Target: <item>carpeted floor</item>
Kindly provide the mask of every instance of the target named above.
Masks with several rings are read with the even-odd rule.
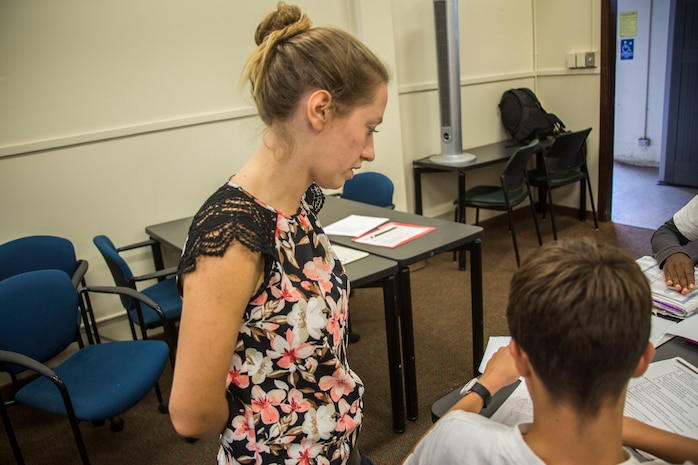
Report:
[[[413,266],[411,275],[419,392],[419,419],[408,423],[404,434],[392,433],[382,298],[380,289],[356,289],[350,303],[354,330],[361,334],[361,340],[348,348],[352,367],[362,378],[366,386],[364,425],[360,442],[361,450],[379,465],[397,465],[431,424],[430,409],[433,402],[469,379],[472,365],[469,278],[469,271],[459,271],[450,254],[443,254]],[[124,431],[112,434],[107,426],[97,427],[86,423],[81,427],[93,465],[133,464],[214,464],[217,446],[215,438],[190,444],[178,437],[171,427],[168,416],[158,413],[156,398],[152,394],[124,416],[126,423]],[[27,464],[79,464],[80,460],[67,421],[63,418],[37,413],[23,406],[14,406],[9,412]],[[483,243],[485,327],[485,337],[507,334],[504,312],[510,278],[516,267],[510,235],[503,224],[486,225]],[[578,222],[575,217],[559,215],[560,238],[590,236],[625,247],[635,257],[649,254],[651,230],[602,222],[598,231],[594,230],[592,221]],[[523,259],[538,248],[530,216],[523,215],[515,222]],[[0,464],[12,464],[13,460],[4,429],[0,438]],[[552,241],[550,222],[542,222],[544,243]],[[170,389],[171,370],[167,368],[161,382],[166,393]]]

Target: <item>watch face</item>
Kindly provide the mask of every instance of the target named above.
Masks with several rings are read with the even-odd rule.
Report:
[[[471,391],[473,389],[472,388],[478,380],[477,378],[473,378],[465,385],[461,392],[466,393]]]

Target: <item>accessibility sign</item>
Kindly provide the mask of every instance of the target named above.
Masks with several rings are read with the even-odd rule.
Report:
[[[634,39],[621,39],[620,44],[620,60],[632,60],[634,57]]]

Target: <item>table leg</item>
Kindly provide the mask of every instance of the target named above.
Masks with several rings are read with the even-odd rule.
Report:
[[[416,367],[412,310],[411,295],[410,272],[408,267],[400,268],[397,274],[398,302],[402,343],[405,383],[405,395],[407,407],[407,418],[414,422],[418,417],[418,408],[417,385]]]
[[[457,216],[458,222],[462,223],[466,223],[465,193],[466,187],[465,172],[458,170],[458,189],[457,187],[458,202],[457,209],[458,207]]]
[[[465,172],[459,169],[458,174],[458,179],[457,194],[458,192],[457,219],[459,223],[466,223],[466,218],[465,195],[466,187]],[[465,249],[462,249],[458,252],[459,256],[459,270],[464,271],[466,268]]]
[[[405,401],[403,381],[402,355],[401,353],[396,281],[394,276],[389,276],[383,280],[383,290],[384,306],[386,325],[386,333],[388,356],[393,422],[393,429],[395,433],[403,433],[405,430]]]
[[[151,237],[152,242],[151,247],[153,258],[155,269],[157,271],[164,269],[164,263],[162,251],[162,246],[158,240]]]
[[[415,198],[415,214],[421,215],[423,210],[422,202],[421,183],[421,169],[417,168],[413,168],[413,175],[415,194],[414,192]]]
[[[471,301],[473,356],[473,376],[477,376],[479,364],[484,354],[484,322],[483,299],[482,257],[481,239],[477,239],[466,246],[470,250],[471,282]]]

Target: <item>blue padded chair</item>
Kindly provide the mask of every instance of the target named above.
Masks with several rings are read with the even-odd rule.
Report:
[[[105,260],[117,286],[130,288],[139,291],[146,296],[156,302],[170,322],[175,323],[179,321],[181,316],[182,302],[176,286],[176,278],[172,275],[176,274],[176,268],[170,268],[139,276],[134,276],[129,266],[120,253],[128,250],[132,250],[153,245],[155,241],[146,241],[117,248],[107,236],[101,235],[94,237],[93,241]],[[147,331],[162,326],[162,321],[159,315],[149,306],[127,296],[121,295],[121,301],[129,316],[129,322],[133,338],[137,340],[136,326],[140,327],[142,339],[148,339]],[[157,279],[159,282],[137,290],[137,283]]]
[[[32,235],[18,238],[0,245],[0,280],[25,272],[47,269],[59,269],[71,276],[75,288],[86,285],[85,278],[88,268],[88,261],[81,259],[77,259],[74,247],[71,241],[65,238],[51,235]],[[100,342],[96,324],[89,296],[85,295],[81,302],[81,321],[85,321],[86,335],[89,343]],[[77,340],[82,345],[82,340],[78,328]]]
[[[345,182],[341,197],[346,199],[369,204],[382,207],[394,208],[393,200],[394,186],[391,180],[383,174],[375,172],[356,173],[353,178]]]
[[[341,196],[342,198],[372,205],[394,209],[395,207],[393,200],[394,186],[391,180],[386,175],[376,172],[364,172],[355,174],[352,179],[345,182]],[[351,329],[351,319],[349,319],[348,325],[350,334],[349,339],[352,343],[356,342],[360,339],[360,335]]]
[[[14,392],[14,399],[8,402],[0,398],[0,413],[17,463],[24,463],[17,439],[12,428],[6,406],[19,403],[44,412],[68,417],[83,464],[89,465],[89,459],[79,427],[79,422],[86,421],[98,424],[112,418],[111,429],[117,431],[123,428],[123,420],[118,417],[141,401],[156,384],[167,362],[170,351],[168,344],[162,341],[126,341],[95,344],[79,349],[52,369],[44,364],[66,350],[74,340],[75,315],[78,311],[79,296],[68,275],[58,270],[40,270],[15,275],[0,282],[0,370],[15,375],[28,369],[39,376]]]
[[[520,259],[513,218],[513,208],[528,199],[535,227],[539,245],[543,245],[532,196],[527,177],[527,166],[531,157],[542,152],[542,148],[535,139],[530,145],[520,148],[513,154],[507,162],[500,176],[500,186],[484,185],[476,186],[467,190],[464,197],[464,206],[476,209],[476,220],[475,224],[479,224],[479,210],[483,209],[507,212],[509,228],[512,238],[517,265],[520,266]]]

